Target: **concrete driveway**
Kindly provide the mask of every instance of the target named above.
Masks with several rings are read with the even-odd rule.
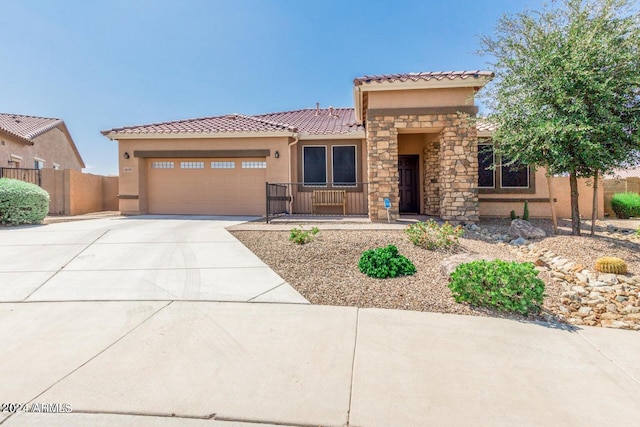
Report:
[[[252,219],[239,217],[169,216],[143,216],[132,218],[112,218],[0,229],[0,283],[11,283],[11,286],[0,286],[0,301],[74,301],[169,300],[307,303],[305,299],[223,228]]]

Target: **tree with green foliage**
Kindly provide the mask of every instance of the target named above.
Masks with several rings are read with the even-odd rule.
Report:
[[[489,63],[497,76],[481,95],[489,108],[488,119],[498,126],[493,136],[497,151],[515,162],[544,167],[549,175],[565,174],[569,176],[571,191],[572,233],[580,236],[580,215],[578,207],[578,178],[593,178],[627,164],[634,151],[640,149],[640,15],[629,0],[558,0],[538,11],[527,11],[500,18],[493,36],[482,36],[480,53],[492,58]]]

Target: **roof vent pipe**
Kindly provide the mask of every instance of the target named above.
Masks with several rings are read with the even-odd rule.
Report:
[[[318,102],[316,102],[316,111],[315,116],[319,116],[320,112],[320,103]]]

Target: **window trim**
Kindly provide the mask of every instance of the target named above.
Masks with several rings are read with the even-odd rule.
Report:
[[[502,158],[501,157],[500,168],[500,188],[505,189],[507,189],[512,190],[510,189],[518,190],[529,189],[531,186],[531,173],[529,165],[526,165],[527,179],[527,186],[505,186],[503,183],[503,168],[506,167],[502,162]]]
[[[302,181],[303,187],[316,188],[328,188],[329,184],[328,173],[329,172],[327,162],[328,164],[327,154],[328,152],[327,145],[302,145],[302,159],[301,163],[302,171]],[[305,181],[305,163],[304,159],[305,153],[305,149],[308,147],[319,147],[324,148],[325,158],[325,180],[324,184],[307,184]]]
[[[494,144],[491,142],[478,142],[478,156],[480,155],[480,151],[479,147],[480,145],[484,145],[491,146],[492,148],[491,152],[492,156],[492,164],[495,165],[496,163],[496,156]],[[479,182],[478,184],[478,188],[480,189],[484,189],[488,190],[492,189],[496,189],[496,173],[495,169],[490,170],[493,175],[493,185],[491,186],[480,186]],[[479,157],[478,159],[478,163],[480,161]]]
[[[331,186],[341,188],[353,188],[358,186],[358,152],[356,144],[341,144],[337,145],[331,145]],[[337,147],[354,147],[354,180],[353,184],[349,183],[345,183],[343,184],[335,182],[335,175],[334,171],[335,161],[335,155],[334,149]]]
[[[498,163],[493,171],[494,175],[494,187],[480,187],[478,183],[478,194],[532,194],[536,193],[535,167],[527,164],[528,187],[502,187],[502,161],[501,156],[497,155],[494,149],[494,162]],[[495,145],[491,139],[485,139],[478,141],[478,145],[487,144]],[[500,174],[496,173],[498,168],[500,168]]]

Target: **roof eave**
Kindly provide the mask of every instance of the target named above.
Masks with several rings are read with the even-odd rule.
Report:
[[[365,139],[365,133],[363,129],[362,131],[343,133],[333,133],[321,134],[300,132],[298,135],[300,140],[333,140],[356,139]]]
[[[210,139],[233,138],[270,137],[291,137],[295,133],[292,131],[278,131],[256,132],[184,132],[148,133],[123,133],[111,131],[101,131],[103,135],[111,140],[117,140],[164,139],[178,139],[182,138],[197,139]]]
[[[433,78],[429,80],[422,80],[412,81],[414,80],[401,81],[397,80],[393,81],[379,81],[364,82],[354,86],[361,91],[378,91],[401,90],[430,89],[459,88],[476,87],[481,88],[492,80],[491,76],[481,75],[477,77],[457,78],[452,79],[446,78],[440,80]]]

